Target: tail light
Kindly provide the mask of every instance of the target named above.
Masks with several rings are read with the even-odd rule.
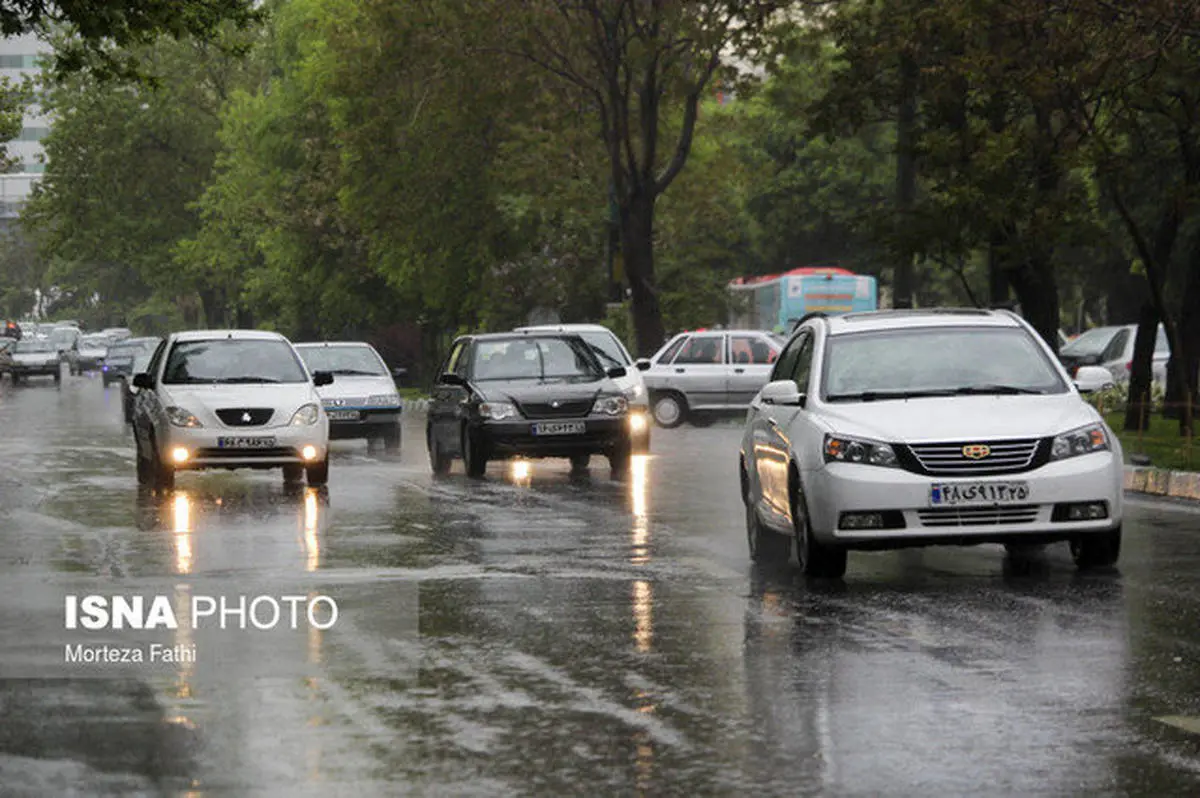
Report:
[[[1070,366],[1069,372],[1070,376],[1074,379],[1077,375],[1078,371],[1080,367],[1078,365]]]

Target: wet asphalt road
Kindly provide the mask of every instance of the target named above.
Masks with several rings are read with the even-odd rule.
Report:
[[[328,492],[286,492],[276,471],[182,475],[173,496],[140,495],[134,479],[132,438],[121,422],[119,396],[93,376],[0,390],[0,602],[14,600],[21,586],[74,573],[112,591],[159,582],[181,589],[206,576],[249,585],[303,576],[346,603],[339,626],[297,650],[285,647],[194,680],[185,669],[170,679],[0,682],[0,795],[531,795],[1200,795],[1200,738],[1161,719],[1200,714],[1200,509],[1135,500],[1127,510],[1126,547],[1118,574],[1076,576],[1063,544],[1024,564],[1007,560],[999,546],[853,555],[843,584],[811,584],[788,574],[758,573],[748,564],[736,478],[737,424],[655,432],[654,456],[639,462],[628,481],[614,482],[599,459],[585,477],[571,477],[565,462],[538,462],[526,479],[494,464],[484,482],[430,477],[417,416],[410,419],[401,456],[374,454],[358,441],[337,445]],[[317,664],[313,676],[284,675],[298,656]]]

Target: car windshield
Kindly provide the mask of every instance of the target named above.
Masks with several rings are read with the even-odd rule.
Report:
[[[300,346],[297,349],[310,371],[327,371],[337,375],[360,376],[389,376],[386,368],[372,348],[364,346],[320,346],[312,347]]]
[[[107,359],[118,358],[131,358],[139,349],[137,346],[128,344],[117,344],[109,347],[107,351]]]
[[[984,328],[938,328],[892,330],[829,337],[825,357],[824,398],[828,401],[867,401],[879,399],[976,394],[1046,394],[1067,392],[1068,388],[1037,342],[1024,329]]]
[[[1061,355],[1074,357],[1097,356],[1102,353],[1119,329],[1114,327],[1107,327],[1088,330],[1061,348]]]
[[[15,352],[23,353],[54,352],[55,348],[49,341],[36,339],[23,339],[16,344]]]
[[[95,349],[104,349],[108,347],[110,343],[110,339],[102,336],[85,336],[80,339],[80,345],[82,348]]]
[[[264,339],[221,339],[179,341],[172,349],[163,374],[163,384],[193,384],[216,383],[250,384],[259,383],[299,383],[307,381],[305,371],[288,343],[280,340]]]
[[[605,367],[627,366],[630,362],[612,333],[595,331],[579,333],[580,338],[589,346]]]
[[[76,340],[79,336],[79,332],[72,329],[56,329],[51,334],[51,340],[56,344],[69,344]]]
[[[531,380],[554,379],[581,381],[593,381],[603,376],[592,349],[579,338],[546,337],[480,341],[475,347],[472,372],[475,380]]]

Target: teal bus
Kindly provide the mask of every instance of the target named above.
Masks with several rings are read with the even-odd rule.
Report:
[[[878,288],[876,278],[836,267],[803,267],[777,274],[739,278],[731,281],[728,287],[733,299],[731,326],[740,329],[756,329],[787,333],[806,315],[816,312],[834,314],[878,310]]]

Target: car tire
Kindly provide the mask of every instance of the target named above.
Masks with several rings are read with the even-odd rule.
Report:
[[[282,467],[284,484],[292,484],[300,482],[305,475],[304,466],[297,464],[292,465],[286,465]]]
[[[452,458],[444,453],[439,443],[436,439],[431,430],[427,430],[427,446],[432,472],[437,476],[444,476],[449,473],[452,465]]]
[[[791,548],[791,540],[786,536],[773,532],[762,524],[756,509],[748,497],[744,497],[745,517],[748,546],[751,560],[757,564],[781,566],[786,564],[790,558]]]
[[[1113,530],[1105,532],[1087,534],[1071,540],[1069,544],[1072,558],[1079,569],[1112,567],[1118,561],[1120,553],[1122,532],[1120,526]]]
[[[484,447],[477,434],[472,433],[468,427],[464,425],[462,429],[462,440],[461,447],[465,470],[468,476],[474,478],[480,478],[485,475],[488,458]]]
[[[632,441],[626,437],[619,442],[614,450],[608,454],[611,477],[617,479],[623,478],[630,472],[633,453]]]
[[[398,424],[392,429],[390,429],[381,436],[381,439],[385,452],[394,454],[399,452],[401,448],[402,434],[400,426]]]
[[[318,487],[326,485],[328,481],[329,467],[329,456],[328,453],[322,462],[305,467],[307,485],[314,487]]]
[[[573,455],[569,457],[572,471],[582,471],[587,470],[591,459],[591,454],[584,454],[580,455]]]
[[[675,428],[682,424],[688,416],[688,409],[686,399],[680,394],[674,391],[662,393],[655,397],[652,407],[652,414],[656,423],[663,428]]]
[[[150,455],[150,472],[153,486],[161,490],[173,490],[175,483],[175,469],[162,461],[156,442],[152,436],[150,443],[151,448]]]
[[[800,491],[793,489],[792,512],[799,568],[805,576],[820,578],[839,579],[843,577],[847,567],[847,551],[844,547],[826,545],[819,542],[812,533],[806,500]]]

